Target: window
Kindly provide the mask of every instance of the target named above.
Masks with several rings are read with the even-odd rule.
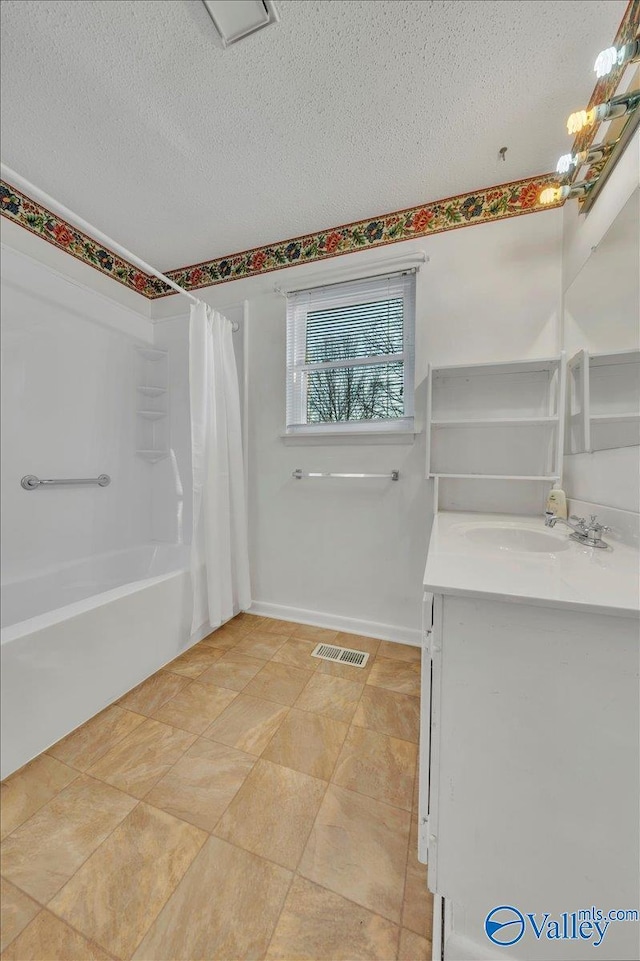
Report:
[[[393,431],[413,429],[414,403],[415,270],[294,292],[287,297],[287,433]]]

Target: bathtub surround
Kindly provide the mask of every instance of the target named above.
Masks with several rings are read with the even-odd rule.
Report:
[[[202,302],[191,306],[189,329],[189,370],[193,495],[193,525],[191,541],[191,577],[193,596],[191,634],[218,627],[240,611],[248,608],[251,602],[244,471],[239,388],[232,338],[232,323]]]
[[[154,330],[149,320],[85,286],[80,287],[36,261],[5,247],[2,254],[3,305],[2,318],[2,581],[17,582],[84,558],[149,543],[153,538],[149,495],[152,476],[148,465],[135,458],[134,412],[136,404],[134,378],[135,345],[151,344]],[[108,472],[113,480],[108,487],[45,488],[26,493],[20,486],[20,478],[27,473],[43,477],[89,477]],[[61,595],[57,607],[66,603]]]
[[[339,957],[349,945],[349,958],[425,961],[430,957],[432,900],[415,853],[418,833],[416,773],[419,705],[419,651],[367,639],[371,671],[319,661],[308,653],[290,669],[285,658],[309,637],[309,627],[242,615],[195,646],[186,660],[183,656],[3,783],[2,899],[12,920],[5,927],[4,959],[58,957],[109,958],[240,958]],[[235,652],[254,652],[258,671],[233,690],[218,686],[210,668]],[[316,630],[314,638],[360,648],[362,640]],[[297,690],[282,684],[283,671],[297,680]]]

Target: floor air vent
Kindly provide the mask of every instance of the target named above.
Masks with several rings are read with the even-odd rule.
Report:
[[[320,643],[312,652],[312,656],[338,663],[347,664],[358,667],[364,667],[368,660],[369,654],[364,652]]]

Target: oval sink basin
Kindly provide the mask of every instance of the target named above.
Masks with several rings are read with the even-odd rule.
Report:
[[[569,543],[567,539],[561,539],[556,535],[542,531],[538,531],[523,527],[492,525],[470,526],[464,533],[465,537],[475,543],[500,550],[516,552],[552,553],[568,549]]]

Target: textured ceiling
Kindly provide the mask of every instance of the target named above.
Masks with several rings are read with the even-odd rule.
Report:
[[[163,270],[495,183],[518,179],[553,169],[558,155],[571,146],[563,126],[567,114],[587,101],[594,85],[593,60],[613,37],[626,7],[626,0],[541,0],[276,0],[281,22],[223,51],[201,0],[2,0],[2,161],[145,259]],[[506,163],[498,159],[499,147],[508,146]]]

